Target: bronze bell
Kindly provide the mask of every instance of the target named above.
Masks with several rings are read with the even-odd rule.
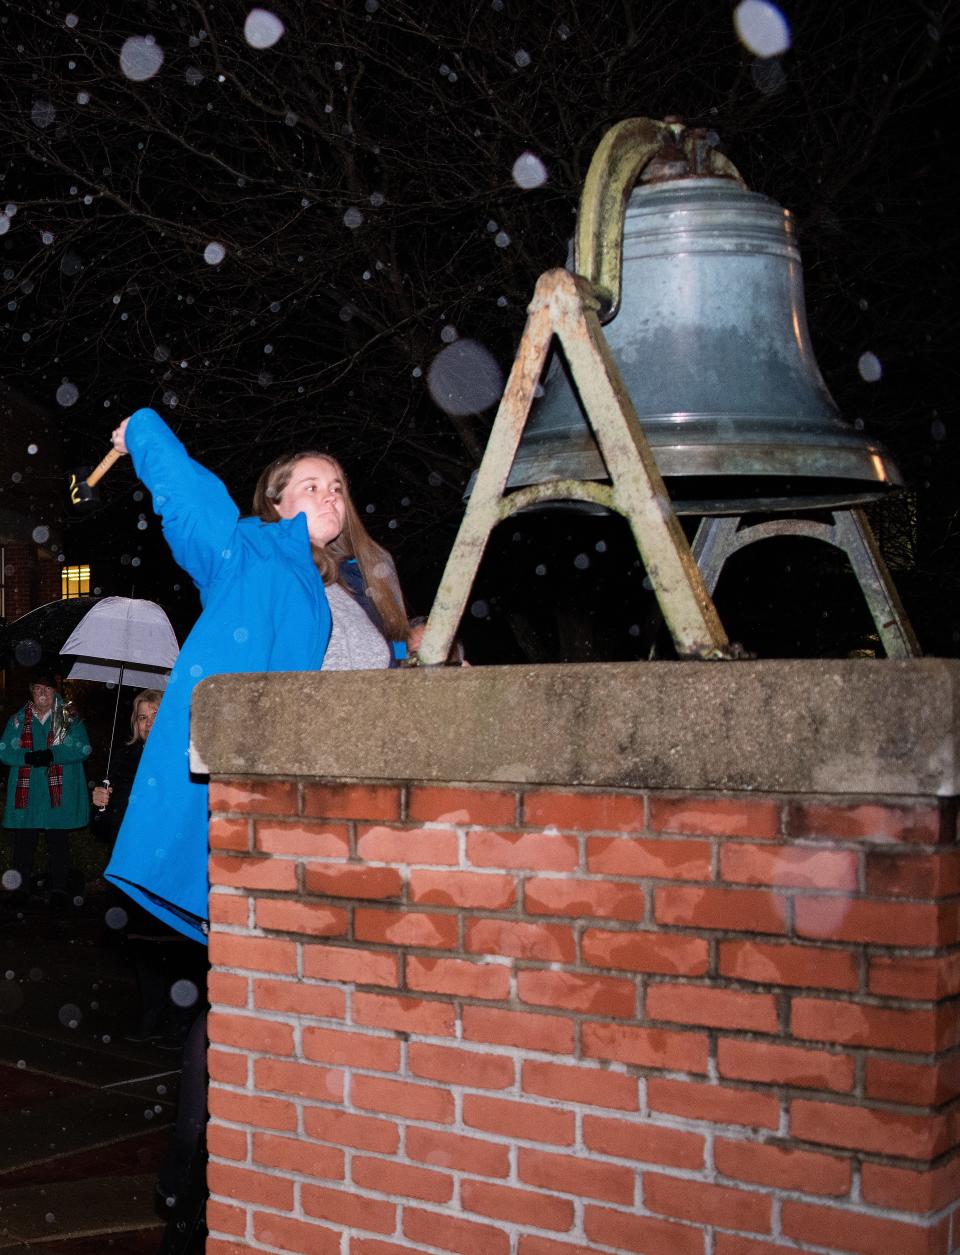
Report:
[[[719,514],[843,506],[873,500],[901,481],[897,469],[878,442],[843,421],[817,367],[807,327],[800,255],[791,213],[766,196],[747,190],[734,167],[713,150],[717,139],[670,122],[639,120],[661,137],[659,152],[644,166],[621,215],[622,229],[613,249],[620,292],[607,292],[584,259],[583,234],[589,213],[617,213],[581,202],[575,270],[594,282],[601,300],[604,332],[678,514]],[[510,488],[557,479],[601,480],[609,477],[557,347],[543,381],[544,395],[534,404],[508,483]]]

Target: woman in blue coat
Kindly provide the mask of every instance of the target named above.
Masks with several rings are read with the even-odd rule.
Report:
[[[332,628],[337,667],[356,668],[391,665],[387,639],[405,642],[409,626],[391,558],[368,535],[350,499],[342,469],[329,455],[308,451],[276,460],[262,473],[253,504],[257,517],[243,518],[221,482],[193,460],[157,413],[141,408],[113,433],[114,449],[131,453],[137,473],[150,491],[173,555],[199,588],[203,610],[179,654],[137,771],[124,817],[105,876],[138,903],[187,936],[203,943],[207,930],[207,781],[190,776],[188,759],[190,700],[196,682],[218,673],[314,670],[324,665]],[[189,1248],[204,1207],[205,1014],[199,1014],[185,1043],[177,1117],[159,1191],[171,1207],[160,1255],[183,1255]]]
[[[181,650],[144,752],[106,877],[160,919],[201,943],[207,932],[207,781],[191,776],[188,763],[190,702],[193,688],[202,678],[219,673],[320,670],[331,634],[331,613],[324,582],[342,582],[343,564],[359,566],[367,594],[388,638],[405,640],[406,618],[391,559],[368,535],[351,503],[341,467],[326,454],[305,452],[275,461],[262,475],[255,502],[260,517],[243,518],[221,481],[195,461],[155,411],[146,407],[137,411],[113,433],[114,448],[131,454],[137,474],[150,491],[173,555],[199,588],[203,610]]]

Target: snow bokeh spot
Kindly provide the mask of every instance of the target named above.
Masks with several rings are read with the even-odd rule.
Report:
[[[525,190],[532,189],[543,185],[548,179],[547,169],[541,159],[535,154],[529,151],[524,151],[515,161],[512,168],[512,177],[517,186]]]
[[[148,80],[158,73],[164,61],[164,53],[153,37],[148,36],[131,36],[123,44],[120,54],[120,69],[130,81],[140,82]]]
[[[284,24],[277,15],[267,9],[255,8],[249,12],[244,25],[244,37],[249,46],[259,50],[267,49],[275,45],[283,35],[285,30]]]
[[[33,105],[31,111],[31,121],[40,129],[45,129],[54,123],[56,116],[56,109],[52,102],[45,100],[36,100]]]
[[[503,392],[503,376],[496,359],[483,345],[473,339],[459,339],[449,344],[436,355],[428,370],[427,381],[431,397],[440,408],[450,415],[463,416],[482,412],[497,402]]]
[[[748,50],[758,57],[767,58],[782,55],[790,46],[791,39],[789,24],[777,6],[765,0],[741,0],[734,11],[733,20],[737,36]]]
[[[882,365],[878,357],[871,351],[862,353],[858,361],[857,365],[860,376],[863,380],[870,383],[879,381],[882,376]]]

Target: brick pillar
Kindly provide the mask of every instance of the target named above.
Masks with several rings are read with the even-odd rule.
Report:
[[[210,1255],[250,1251],[385,1255],[436,1250],[494,1255],[568,1255],[620,1251],[657,1255],[785,1255],[796,1250],[864,1255],[949,1255],[959,1249],[960,895],[954,702],[960,663],[669,664],[298,677],[218,677],[202,686],[194,717],[194,765],[211,769]],[[288,716],[294,707],[317,714],[308,737]]]

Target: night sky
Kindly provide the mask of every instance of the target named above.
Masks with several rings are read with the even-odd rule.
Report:
[[[370,530],[396,554],[413,611],[426,612],[463,508],[462,490],[479,459],[537,275],[564,261],[584,172],[603,132],[621,118],[678,116],[711,129],[749,183],[795,213],[804,261],[809,320],[818,362],[844,417],[887,444],[908,486],[873,518],[926,653],[960,652],[960,513],[957,506],[957,219],[948,188],[958,12],[955,4],[761,5],[512,3],[508,0],[273,4],[258,18],[242,3],[45,4],[0,0],[0,177],[0,342],[4,379],[59,422],[69,464],[93,464],[107,451],[111,428],[137,405],[155,405],[246,508],[257,472],[284,448],[325,446],[345,461]],[[508,524],[495,538],[476,585],[463,635],[478,662],[646,657],[658,635],[655,607],[620,521],[555,514]],[[776,561],[743,565],[716,598],[730,634],[763,655],[844,655],[870,648],[871,627],[838,564],[796,545]],[[197,611],[188,583],[166,554],[149,504],[126,467],[106,480],[100,508],[70,522],[65,559],[91,562],[99,590],[161,600],[182,632]],[[484,356],[475,413],[444,410],[430,394],[431,365],[454,341],[475,343]]]

